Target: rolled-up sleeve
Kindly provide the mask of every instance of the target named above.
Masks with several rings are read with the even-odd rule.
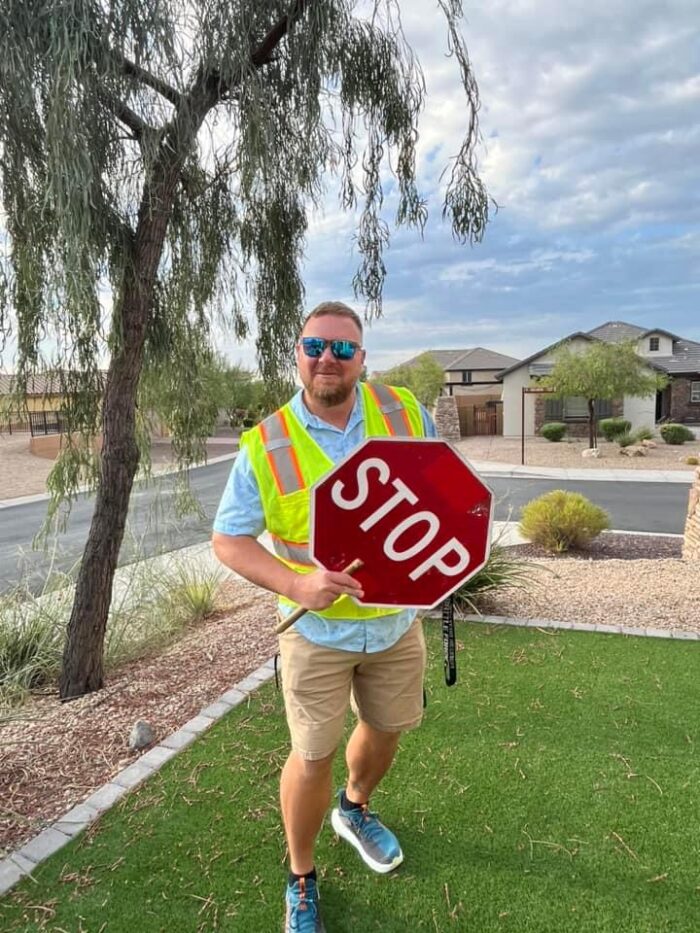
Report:
[[[247,535],[257,538],[265,529],[264,513],[257,481],[246,449],[241,449],[236,457],[220,502],[218,508],[213,527],[215,532],[228,535]]]

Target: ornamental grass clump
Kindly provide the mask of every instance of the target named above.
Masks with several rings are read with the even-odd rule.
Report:
[[[459,588],[453,595],[455,611],[466,615],[475,614],[480,615],[484,597],[499,589],[511,587],[525,589],[533,582],[530,562],[516,557],[509,548],[495,541],[490,550],[489,558],[482,569]]]
[[[598,423],[598,428],[607,441],[614,442],[619,436],[628,435],[631,431],[631,422],[621,417],[613,417],[611,418],[601,419]]]
[[[602,531],[609,528],[609,517],[607,513],[580,494],[561,490],[553,490],[528,503],[523,507],[519,529],[521,534],[535,544],[552,553],[561,553],[586,546]]]
[[[668,423],[661,426],[659,430],[662,438],[668,445],[682,445],[687,441],[691,441],[695,440],[695,436],[693,432],[683,424],[673,423]]]

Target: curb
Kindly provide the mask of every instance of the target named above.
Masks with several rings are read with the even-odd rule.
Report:
[[[274,677],[274,658],[270,658],[266,663],[237,683],[186,723],[144,754],[26,843],[0,861],[0,898],[26,876],[32,877],[34,869],[63,847],[131,791],[142,784],[180,751],[186,748],[231,710],[245,701],[260,686]],[[520,619],[507,617],[466,615],[460,621],[494,625],[541,629],[564,630],[693,641],[700,641],[700,632],[691,632],[679,629],[663,629],[556,621],[539,619]]]
[[[31,877],[35,868],[66,845],[74,837],[87,828],[131,790],[141,785],[181,750],[187,747],[231,710],[245,701],[260,686],[274,677],[274,658],[270,658],[266,663],[237,683],[182,726],[125,768],[18,849],[0,860],[0,898],[24,877]]]

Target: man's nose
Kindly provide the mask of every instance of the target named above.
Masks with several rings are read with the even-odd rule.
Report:
[[[332,352],[330,344],[327,344],[324,348],[318,360],[336,360]]]

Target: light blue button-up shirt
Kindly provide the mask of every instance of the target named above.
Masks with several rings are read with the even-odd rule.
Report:
[[[358,652],[377,652],[390,647],[408,630],[416,615],[414,609],[404,609],[399,612],[366,620],[350,619],[338,619],[328,620],[310,611],[295,623],[296,630],[311,642],[327,647]],[[265,529],[264,512],[256,478],[247,451],[241,448],[235,460],[214,521],[214,530],[225,535],[245,535],[257,538]],[[337,462],[347,456],[365,439],[361,398],[357,391],[354,405],[345,429],[340,429],[313,415],[305,406],[300,389],[291,400],[292,410],[311,436],[333,462]],[[425,437],[436,437],[437,433],[430,415],[421,405]],[[282,606],[282,611],[291,612],[289,608]]]

